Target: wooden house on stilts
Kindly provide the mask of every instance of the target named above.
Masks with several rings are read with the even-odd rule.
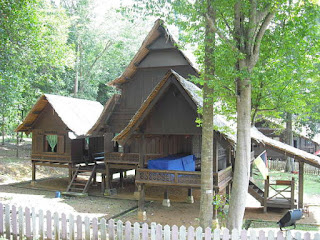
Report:
[[[60,96],[49,94],[45,94],[40,97],[22,123],[17,127],[16,132],[32,133],[32,151],[31,155],[32,167],[32,181],[36,181],[36,165],[63,168],[69,168],[69,179],[72,179],[74,169],[78,164],[92,162],[93,160],[90,152],[96,152],[103,151],[103,139],[95,138],[91,138],[89,142],[85,137],[86,133],[93,125],[101,114],[103,107],[99,102]]]
[[[83,100],[44,94],[35,105],[17,131],[32,132],[33,136],[32,158],[33,170],[33,180],[35,180],[35,165],[40,165],[69,168],[70,178],[69,191],[76,177],[82,163],[94,162],[94,153],[103,152],[104,164],[99,165],[105,195],[110,195],[112,191],[112,175],[120,172],[120,180],[124,178],[122,174],[128,170],[135,170],[135,176],[136,192],[139,199],[139,216],[143,219],[144,213],[145,185],[165,186],[163,205],[170,206],[168,189],[173,186],[188,189],[187,201],[193,203],[192,189],[200,188],[201,180],[201,127],[197,126],[196,119],[201,117],[197,111],[202,105],[201,88],[187,80],[190,75],[195,76],[200,75],[188,59],[177,47],[175,42],[163,25],[162,20],[157,20],[139,50],[121,76],[108,84],[116,87],[120,92],[109,99],[104,108],[99,103]],[[235,131],[226,131],[227,128],[233,128],[234,124],[226,120],[223,116],[215,115],[214,122],[215,129],[211,131],[214,139],[213,154],[213,192],[230,192],[232,181],[236,140]],[[320,158],[316,156],[277,141],[266,136],[253,127],[251,131],[252,143],[294,157],[300,162],[299,175],[299,206],[303,206],[303,164],[308,163],[320,168]],[[269,198],[268,193],[257,187],[254,183],[250,182],[248,191],[266,208],[272,206],[284,207],[289,208],[295,206],[294,198],[285,199],[281,205]],[[91,176],[94,178],[97,164],[93,165]],[[90,184],[91,177],[86,184],[85,191]],[[89,137],[88,143],[85,137]]]
[[[104,158],[106,169],[106,195],[110,194],[112,173],[119,172],[122,179],[122,172],[132,169],[136,170],[135,181],[139,195],[139,216],[143,216],[144,209],[145,185],[172,186],[188,188],[188,200],[192,203],[192,188],[200,188],[201,162],[201,128],[196,125],[196,118],[200,117],[196,109],[202,106],[201,90],[194,84],[186,80],[191,75],[198,76],[198,73],[186,56],[179,50],[171,36],[164,27],[162,22],[158,20],[144,41],[139,50],[121,76],[110,83],[121,91],[121,95],[114,95],[106,104],[103,112],[94,126],[87,132],[91,136],[99,136],[104,138]],[[214,139],[213,176],[214,192],[229,191],[232,180],[232,167],[234,160],[234,147],[236,143],[235,134],[224,130],[232,124],[217,114],[214,124],[217,130],[213,130],[212,135]],[[301,162],[301,170],[304,162],[320,167],[320,158],[289,146],[267,137],[256,129],[252,127],[252,139],[253,143],[293,156]],[[269,206],[277,206],[276,202],[254,184],[250,182],[249,191],[265,208]],[[303,170],[299,176],[299,206],[303,206]],[[278,207],[291,208],[294,204],[292,197]],[[168,190],[165,190],[163,204],[169,206]],[[191,156],[194,165],[190,168],[188,156]]]

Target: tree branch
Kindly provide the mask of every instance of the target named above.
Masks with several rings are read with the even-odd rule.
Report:
[[[103,55],[107,49],[111,46],[112,42],[110,41],[108,41],[105,46],[105,47],[101,52],[98,56],[97,54],[97,56],[89,68],[85,76],[87,76],[91,71],[96,63]]]
[[[250,12],[248,28],[247,33],[247,44],[246,49],[247,47],[247,53],[251,55],[253,52],[253,48],[254,44],[253,39],[254,39],[258,23],[259,23],[257,20],[257,1],[255,0],[250,0],[251,4],[250,8]]]
[[[216,27],[213,21],[207,13],[205,16],[208,22],[209,27],[213,32],[217,33],[220,38],[225,41],[228,45],[229,46],[233,49],[232,50],[239,52],[239,51],[230,40],[230,39],[227,38],[221,30]]]
[[[255,39],[254,49],[253,51],[253,55],[252,55],[254,63],[256,63],[257,62],[260,50],[261,41],[270,23],[274,17],[275,14],[273,12],[269,12],[265,18],[259,30]]]
[[[217,10],[222,18],[225,24],[229,30],[231,33],[232,31],[232,29],[226,19],[221,11]]]

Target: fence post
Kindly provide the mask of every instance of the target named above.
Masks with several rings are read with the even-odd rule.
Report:
[[[151,224],[151,240],[156,240],[156,224],[157,223],[153,222]]]
[[[36,219],[37,215],[36,217],[36,212],[34,207],[32,207],[32,234],[33,240],[36,240],[37,238],[37,223]]]
[[[231,232],[231,239],[234,240],[238,240],[239,238],[239,231],[237,229],[233,229]]]
[[[45,239],[52,240],[52,219],[51,212],[48,210],[46,213],[47,225],[46,232],[47,238]]]
[[[172,240],[178,240],[179,235],[179,231],[177,226],[175,225],[173,225],[172,228]]]
[[[108,226],[109,240],[114,240],[115,238],[115,231],[114,220],[112,219],[111,218],[108,222]]]
[[[77,216],[76,224],[77,228],[76,233],[77,231],[76,239],[78,240],[82,240],[82,219],[80,215]]]
[[[27,206],[25,209],[25,214],[26,230],[26,238],[27,240],[31,240],[31,221],[30,210]]]
[[[248,236],[247,238],[247,232],[244,228],[242,231],[241,229],[240,238],[242,240],[247,240]]]
[[[134,223],[134,224],[133,239],[136,240],[140,240],[140,224],[137,222]]]
[[[142,226],[142,240],[148,240],[148,224],[146,223],[145,222]]]
[[[157,224],[156,231],[156,240],[162,240],[162,233],[163,235],[162,230],[162,225],[161,224]]]
[[[204,235],[205,240],[211,240],[212,236],[211,232],[211,228],[207,227],[205,230],[205,237]]]
[[[315,233],[314,238],[314,240],[320,240],[320,234],[319,233]]]
[[[268,232],[268,240],[274,240],[274,231],[270,230]]]
[[[216,228],[213,233],[214,239],[215,240],[220,240],[220,230]]]
[[[12,234],[13,240],[16,240],[17,238],[17,212],[16,207],[17,206],[13,205],[11,211],[11,222]]]
[[[260,230],[259,233],[259,240],[265,240],[266,239],[265,236],[265,232],[262,230]]]
[[[73,240],[75,239],[74,228],[74,216],[71,214],[69,214],[69,235],[68,240]]]
[[[10,209],[9,205],[6,204],[5,207],[5,226],[6,238],[9,239],[10,239]]]
[[[229,240],[230,239],[229,230],[228,229],[224,229],[223,231],[222,240]]]
[[[18,211],[19,221],[19,235],[20,239],[24,238],[24,213],[22,207],[20,206]]]
[[[125,240],[131,240],[131,224],[128,220],[125,224]]]
[[[283,233],[282,231],[278,231],[277,235],[276,239],[277,237],[277,240],[284,240]]]
[[[93,218],[92,221],[92,239],[94,240],[98,240],[98,222],[97,218]]]
[[[290,230],[286,232],[286,236],[285,239],[288,240],[292,240],[292,235]],[[260,240],[260,239],[259,238],[259,240]]]
[[[85,226],[85,240],[90,240],[90,222],[88,217],[86,216],[84,220]]]
[[[61,218],[61,230],[62,240],[67,240],[67,225],[66,214],[64,213],[62,213]]]
[[[4,217],[3,205],[4,204],[0,203],[0,235],[3,235],[4,233],[4,226],[3,228],[4,224],[4,219],[3,221]]]
[[[164,228],[164,240],[170,240],[171,233],[170,232],[170,226],[169,225],[165,225]]]
[[[194,240],[194,236],[195,238],[194,233],[194,228],[191,226],[188,227],[187,237],[188,235],[187,240]]]
[[[122,240],[124,239],[123,232],[123,222],[120,220],[118,220],[117,223],[117,238],[118,240]]]
[[[59,240],[60,238],[59,223],[59,215],[56,211],[54,214],[54,232],[55,240]]]
[[[106,236],[106,219],[104,218],[103,217],[100,221],[100,236],[101,240],[105,240],[107,239]]]
[[[180,234],[180,240],[186,240],[187,233],[186,232],[186,227],[182,225],[182,227],[181,225],[179,230]]]
[[[44,230],[43,226],[44,228],[44,223],[43,210],[40,209],[38,214],[39,218],[38,216],[39,228],[39,239],[42,240],[44,239]]]
[[[307,231],[304,235],[304,240],[310,240],[311,239],[309,231],[308,233]]]
[[[196,240],[202,240],[203,236],[202,238],[203,231],[202,227],[198,227],[197,229],[196,227]]]

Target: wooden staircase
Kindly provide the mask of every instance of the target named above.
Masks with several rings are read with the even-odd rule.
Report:
[[[86,196],[88,195],[88,191],[96,175],[97,171],[96,172],[98,164],[94,163],[95,164],[83,166],[79,165],[73,174],[73,177],[68,186],[66,192],[61,193],[64,195],[73,196]]]
[[[293,177],[292,180],[276,180],[275,183],[270,183],[269,175],[265,181],[264,187],[264,191],[251,181],[249,181],[248,191],[255,199],[259,201],[264,208],[264,212],[266,212],[268,207],[276,208],[293,209],[296,207],[296,203],[294,194],[295,186],[295,181]],[[270,197],[270,190],[274,191]]]
[[[251,181],[249,181],[248,191],[256,200],[260,202],[261,205],[265,204],[264,203],[264,191],[257,186],[256,184]]]

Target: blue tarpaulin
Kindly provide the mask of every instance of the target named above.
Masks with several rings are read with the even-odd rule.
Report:
[[[169,155],[169,156],[161,158],[154,159],[148,161],[148,169],[170,170],[185,171],[195,171],[195,156],[193,155]]]

